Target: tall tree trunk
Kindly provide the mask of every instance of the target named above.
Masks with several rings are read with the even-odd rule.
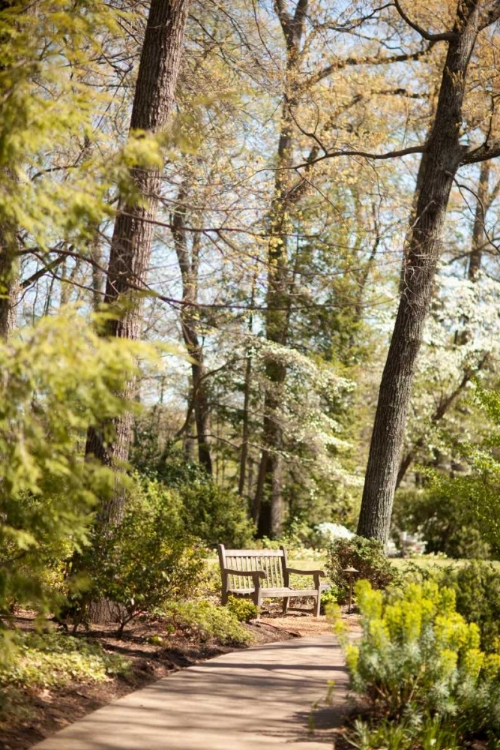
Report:
[[[471,242],[471,249],[467,273],[469,281],[476,282],[482,264],[482,252],[486,237],[485,226],[485,217],[495,196],[489,194],[489,177],[491,166],[489,160],[481,163]],[[441,421],[476,374],[486,366],[489,360],[489,356],[483,356],[475,369],[468,368],[464,371],[461,381],[452,392],[442,398],[430,418],[430,424],[435,425]],[[423,434],[413,442],[403,454],[397,474],[396,489],[398,489],[415,458],[419,449],[424,447],[427,435]],[[470,333],[465,329],[460,335],[456,335],[456,344],[465,344],[470,338]]]
[[[201,237],[198,232],[193,239],[191,254],[189,253],[187,233],[185,225],[187,190],[183,186],[179,191],[177,208],[172,217],[172,232],[182,280],[182,296],[183,306],[180,317],[183,339],[191,360],[192,381],[190,399],[194,415],[199,461],[211,476],[213,468],[208,436],[210,432],[210,413],[203,345],[198,332],[199,326],[196,304],[197,300],[200,243]]]
[[[241,496],[245,496],[245,488],[249,450],[250,426],[250,403],[253,365],[252,358],[252,353],[249,347],[246,357],[243,395],[244,395],[242,422],[242,439],[240,451],[239,474],[238,492]],[[255,271],[252,281],[250,301],[250,308],[252,311],[255,301],[255,297],[257,278],[257,271]],[[250,312],[248,323],[248,329],[250,336],[253,332],[253,313]]]
[[[275,0],[274,6],[280,22],[286,45],[286,72],[275,178],[274,195],[270,219],[270,238],[268,248],[265,330],[267,340],[283,346],[287,344],[290,315],[289,294],[289,281],[288,236],[290,232],[289,208],[295,199],[291,167],[293,154],[294,110],[297,104],[298,74],[301,47],[308,4],[308,0],[298,0],[293,16],[286,11],[284,0]],[[267,358],[265,368],[267,385],[264,403],[263,444],[252,514],[260,536],[276,537],[281,533],[283,524],[283,504],[281,487],[282,463],[280,452],[282,445],[282,428],[279,421],[279,408],[286,376],[286,367],[281,360],[271,356]],[[270,505],[269,509],[262,509],[267,500]],[[269,491],[269,499],[266,498],[266,487]]]
[[[480,11],[478,0],[467,0],[458,4],[453,33],[447,37],[448,46],[434,123],[422,158],[417,183],[420,187],[414,223],[409,240],[403,282],[403,288],[387,359],[382,377],[371,442],[358,527],[358,534],[386,542],[388,537],[396,482],[417,357],[421,344],[424,325],[431,300],[437,263],[440,255],[442,230],[454,178],[464,153],[464,148],[460,143],[460,130],[463,118],[462,111],[468,66],[478,34]]]
[[[489,161],[484,161],[481,165],[477,195],[477,199],[472,236],[472,247],[469,259],[468,272],[468,279],[474,282],[477,278],[481,267],[483,248],[486,234],[485,229],[485,221],[486,213],[489,207],[489,179],[491,166]]]
[[[0,230],[0,339],[7,338],[11,330],[15,327],[16,313],[16,306],[18,294],[18,261],[17,246],[15,241],[12,237],[9,239],[10,232],[5,233]]]
[[[120,201],[111,244],[108,272],[104,302],[114,307],[119,316],[109,323],[107,334],[112,336],[136,340],[141,337],[141,302],[135,291],[144,285],[149,264],[153,239],[154,226],[161,184],[161,170],[135,167],[130,171],[138,200],[131,201],[125,198]],[[140,61],[129,130],[155,133],[166,127],[173,108],[176,84],[180,65],[189,0],[151,0],[144,41]],[[119,465],[127,460],[132,436],[132,416],[129,414],[114,421],[114,438],[106,443],[101,432],[90,428],[87,443],[87,454],[93,454],[106,465]],[[108,520],[119,520],[123,509],[123,497],[118,493],[101,514]],[[131,383],[128,396],[133,395],[135,386]]]

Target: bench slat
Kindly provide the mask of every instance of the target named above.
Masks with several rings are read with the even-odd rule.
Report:
[[[288,598],[292,597],[313,596],[317,596],[317,589],[312,589],[296,590],[284,587],[282,588],[260,588],[263,597],[284,597]],[[242,595],[252,593],[256,590],[253,587],[249,590],[240,587],[236,588],[229,588],[227,592],[234,594],[238,594]]]
[[[279,558],[283,557],[283,550],[238,550],[226,549],[225,552],[226,557],[274,557]]]

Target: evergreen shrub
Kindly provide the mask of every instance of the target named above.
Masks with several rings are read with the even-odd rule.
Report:
[[[347,599],[349,592],[349,574],[345,572],[345,568],[354,567],[358,572],[354,580],[368,580],[375,589],[383,589],[398,580],[398,572],[385,555],[382,543],[377,540],[356,536],[350,539],[337,539],[328,547],[327,569],[330,580],[337,589],[337,602],[344,603]]]
[[[451,566],[436,574],[440,583],[453,589],[456,595],[456,609],[468,622],[475,622],[479,626],[481,634],[481,647],[487,651],[500,651],[500,569],[493,564],[485,561],[473,561],[463,566],[457,567]]]

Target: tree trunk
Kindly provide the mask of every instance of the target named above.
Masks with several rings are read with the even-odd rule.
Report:
[[[395,487],[417,357],[420,348],[425,320],[431,300],[435,274],[441,248],[441,236],[452,184],[465,149],[460,143],[460,130],[462,123],[462,109],[468,65],[478,34],[480,9],[476,0],[467,0],[459,4],[452,36],[448,39],[448,48],[433,127],[421,163],[417,182],[420,186],[413,229],[409,238],[401,298],[385,367],[382,377],[370,449],[357,534],[385,542],[388,538]]]
[[[141,335],[141,302],[135,291],[144,286],[149,264],[153,239],[154,226],[161,184],[161,170],[133,167],[130,172],[138,200],[132,201],[125,198],[120,201],[112,238],[104,302],[112,306],[118,316],[109,323],[107,334],[116,337],[137,340]],[[189,0],[151,0],[149,13],[139,67],[129,130],[156,133],[166,126],[173,108],[175,90],[180,64]],[[100,432],[90,428],[87,443],[87,454],[92,454],[107,465],[118,466],[127,460],[132,436],[132,416],[128,414],[114,422],[114,437],[106,442]],[[123,499],[119,493],[103,512],[108,520],[119,520],[123,509]],[[127,397],[133,396],[135,385],[131,383]]]
[[[298,70],[308,0],[298,0],[293,16],[286,11],[283,2],[275,0],[275,7],[285,40],[287,53],[285,85],[279,137],[273,203],[271,209],[267,267],[268,278],[267,282],[265,328],[267,340],[283,346],[287,344],[290,315],[289,294],[289,279],[288,238],[290,231],[289,208],[296,199],[291,167],[292,159],[294,120],[293,111],[297,104]],[[265,367],[267,385],[264,402],[263,443],[256,493],[253,504],[253,519],[258,525],[259,535],[278,537],[282,530],[284,509],[281,490],[282,462],[279,451],[282,441],[282,430],[278,416],[287,367],[280,361],[269,355]],[[269,511],[260,516],[266,501],[270,503]],[[269,499],[266,498],[266,487],[269,491]]]
[[[187,190],[183,187],[179,190],[178,205],[172,217],[172,232],[182,280],[182,297],[183,305],[180,316],[183,339],[191,360],[192,383],[190,397],[196,428],[196,437],[198,448],[198,460],[211,476],[213,468],[208,436],[210,432],[210,411],[207,387],[207,376],[205,367],[203,346],[198,332],[199,324],[196,305],[197,301],[199,258],[201,236],[197,233],[193,240],[190,258],[185,220],[186,209],[184,207],[187,197]]]
[[[485,237],[485,221],[486,211],[488,210],[489,188],[490,162],[485,160],[481,165],[478,188],[477,199],[472,236],[472,248],[469,260],[468,273],[469,280],[474,281],[477,279],[481,266],[482,258],[482,253]]]
[[[485,218],[494,197],[489,194],[489,176],[491,167],[489,162],[485,161],[481,164],[471,244],[471,250],[467,272],[468,279],[473,282],[477,281],[482,261],[482,249],[486,238],[485,225]],[[464,373],[461,381],[455,390],[446,397],[442,398],[435,411],[430,418],[430,424],[435,425],[445,416],[477,372],[485,367],[489,359],[488,357],[483,357],[475,370],[467,369]],[[397,490],[414,460],[418,450],[425,445],[426,436],[425,434],[416,439],[403,455],[398,471],[396,485]],[[460,335],[456,334],[456,344],[466,344],[470,338],[470,333],[465,329]]]
[[[16,306],[18,294],[18,262],[17,247],[15,241],[7,239],[6,235],[0,229],[0,339],[6,339],[11,331],[15,326],[16,316]]]

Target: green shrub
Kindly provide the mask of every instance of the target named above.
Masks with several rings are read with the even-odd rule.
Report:
[[[172,450],[158,457],[148,467],[144,463],[144,453],[139,448],[141,444],[139,435],[139,444],[133,453],[132,460],[141,472],[156,479],[167,488],[176,492],[182,500],[182,519],[187,532],[197,537],[210,547],[222,543],[229,547],[245,548],[252,542],[256,530],[249,518],[246,503],[236,492],[218,485],[206,472],[200,464],[188,461],[177,451]]]
[[[339,592],[337,586],[333,585],[321,592],[321,598],[320,602],[322,611],[325,612],[326,608],[328,608],[338,603],[339,597]]]
[[[220,487],[211,481],[200,481],[184,485],[178,488],[182,503],[182,516],[185,527],[188,532],[194,534],[209,546],[214,546],[218,543],[222,543],[229,547],[244,548],[250,546],[254,533],[254,527],[249,519],[244,501],[238,494],[229,489]]]
[[[461,746],[458,739],[456,729],[442,721],[437,717],[431,718],[427,717],[422,723],[415,724],[410,721],[397,722],[388,720],[384,720],[377,722],[366,722],[358,719],[354,723],[353,729],[348,738],[349,744],[360,750],[413,750],[417,747],[421,750],[460,750]]]
[[[248,643],[251,639],[251,635],[239,621],[234,612],[227,608],[215,605],[209,602],[192,600],[193,601],[172,602],[157,611],[157,615],[166,619],[168,623],[172,623],[175,627],[189,635],[193,635],[204,641],[214,639],[223,644],[243,645]]]
[[[481,634],[481,647],[487,651],[500,651],[500,570],[492,564],[485,561],[473,561],[463,566],[446,568],[435,575],[440,584],[453,588],[456,595],[456,609],[469,622],[475,622],[479,626]]]
[[[236,617],[239,622],[248,622],[258,616],[259,610],[257,606],[248,598],[236,597],[231,596],[228,601],[227,607]]]
[[[454,559],[487,559],[491,557],[491,547],[482,532],[474,504],[470,502],[470,495],[466,487],[460,493],[458,484],[454,485],[452,501],[450,497],[450,488],[445,481],[442,486],[434,481],[429,488],[401,490],[396,494],[392,519],[392,530],[395,537],[401,532],[420,533],[426,541],[426,552],[431,553],[442,553]]]
[[[383,589],[396,580],[399,575],[384,553],[383,545],[376,540],[357,536],[350,539],[338,539],[333,542],[328,549],[327,569],[331,583],[337,587],[337,601],[342,604],[347,600],[349,589],[349,574],[345,572],[345,568],[354,567],[358,572],[355,576],[355,580],[365,579],[369,581],[375,589]]]
[[[53,582],[46,574],[47,565],[70,555],[87,545],[94,507],[113,492],[118,476],[108,468],[82,459],[81,446],[89,425],[100,425],[102,420],[111,420],[134,406],[116,395],[124,392],[126,383],[138,373],[137,354],[141,351],[144,356],[148,350],[135,342],[109,341],[98,335],[94,325],[100,319],[87,320],[75,310],[67,309],[56,316],[45,316],[35,327],[24,329],[22,338],[14,334],[8,342],[0,341],[0,536],[0,620],[9,618],[11,608],[15,603],[47,611],[54,608],[53,583],[57,589],[62,580],[58,574]],[[7,651],[7,643],[0,629],[0,651]]]
[[[119,525],[112,528],[111,532],[96,540],[89,569],[93,584],[90,596],[107,598],[121,606],[120,633],[127,623],[141,612],[150,612],[170,598],[185,596],[195,588],[203,575],[205,551],[194,538],[186,533],[182,519],[182,505],[178,494],[168,491],[159,481],[144,479],[135,482],[135,488],[127,503],[124,517]]]
[[[356,587],[357,599],[362,618],[363,635],[358,645],[349,644],[340,622],[336,628],[344,644],[353,689],[367,701],[374,715],[398,722],[410,721],[416,725],[438,715],[444,722],[452,722],[462,741],[480,732],[495,734],[500,730],[500,654],[486,654],[479,649],[480,635],[477,625],[468,623],[456,612],[454,591],[432,582],[408,585],[404,591],[393,591],[385,596],[379,591],[375,591],[367,581],[359,581]]]

